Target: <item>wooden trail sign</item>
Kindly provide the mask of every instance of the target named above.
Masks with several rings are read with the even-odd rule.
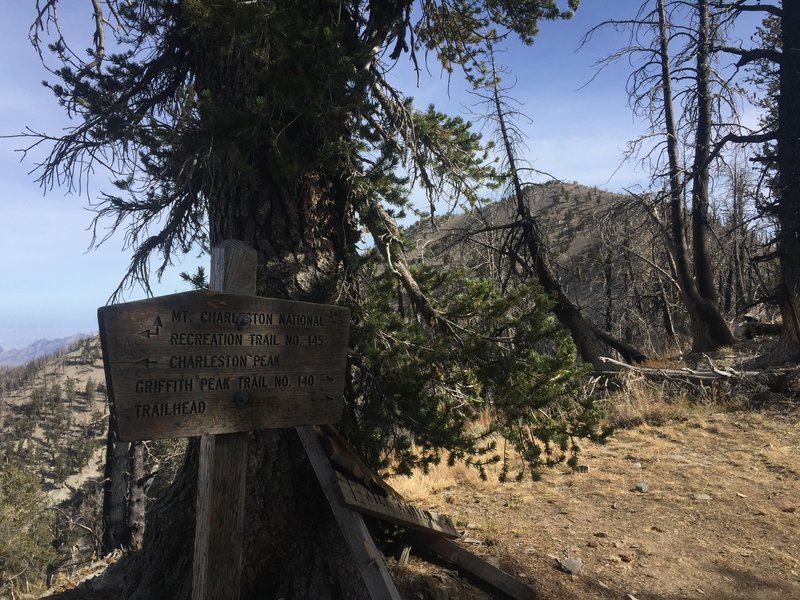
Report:
[[[341,410],[350,311],[341,307],[199,290],[99,308],[98,315],[110,402],[117,418],[119,438],[126,441],[202,435],[338,422]]]

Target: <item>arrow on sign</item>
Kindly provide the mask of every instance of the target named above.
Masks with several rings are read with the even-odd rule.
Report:
[[[138,335],[144,338],[149,339],[152,337],[158,336],[161,328],[157,326],[152,329],[147,329],[137,332],[137,336]]]
[[[145,367],[149,368],[152,363],[154,365],[159,363],[158,362],[149,358],[145,358],[137,361],[135,362],[140,363],[144,363]]]

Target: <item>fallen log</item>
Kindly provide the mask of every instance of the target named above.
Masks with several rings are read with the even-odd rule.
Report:
[[[607,357],[600,357],[602,361],[633,372],[639,373],[650,379],[661,380],[683,380],[694,383],[701,383],[719,380],[746,379],[765,375],[763,371],[739,371],[730,367],[724,369],[716,367],[709,358],[710,370],[699,370],[686,367],[678,369],[650,368],[632,365]]]
[[[710,368],[706,370],[700,370],[687,367],[672,369],[634,366],[608,357],[601,357],[601,361],[606,362],[626,371],[640,374],[646,378],[654,381],[663,382],[681,383],[689,385],[708,385],[718,382],[726,382],[739,384],[760,385],[774,392],[795,394],[800,393],[800,366],[795,366],[764,370],[737,370],[731,367],[721,368],[717,367],[710,358],[706,356]],[[606,374],[614,374],[619,372],[615,371]],[[596,373],[600,376],[607,373]]]

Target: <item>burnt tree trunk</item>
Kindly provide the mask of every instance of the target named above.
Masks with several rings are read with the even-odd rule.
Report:
[[[781,25],[783,51],[780,66],[778,106],[778,145],[779,189],[778,220],[779,224],[778,251],[780,258],[780,284],[779,297],[784,326],[775,358],[781,361],[800,361],[800,4],[796,2],[782,2]]]
[[[645,361],[647,357],[635,347],[605,332],[585,318],[577,305],[570,300],[550,265],[542,235],[536,220],[531,214],[527,204],[516,164],[516,159],[497,83],[492,86],[492,99],[510,175],[516,207],[516,220],[511,230],[511,236],[518,236],[521,240],[521,247],[527,251],[527,260],[521,260],[529,274],[536,277],[541,286],[555,302],[553,313],[562,325],[569,331],[582,359],[593,366],[598,371],[609,370],[602,359],[612,349],[618,352],[629,363]]]
[[[710,41],[708,0],[698,0],[698,44],[696,62],[696,104],[697,110],[692,178],[692,235],[694,266],[698,292],[712,306],[719,307],[719,298],[715,283],[708,245],[709,223],[709,161],[711,140],[712,116],[709,57]],[[732,337],[727,343],[733,342]]]
[[[660,42],[661,85],[664,108],[665,131],[667,140],[667,154],[669,165],[669,189],[670,227],[667,236],[668,248],[674,259],[676,270],[676,278],[681,290],[681,295],[690,319],[692,336],[692,350],[696,352],[711,350],[733,343],[734,339],[717,306],[702,295],[694,276],[687,246],[680,160],[678,146],[678,138],[673,105],[672,78],[668,48],[668,28],[664,0],[658,0],[658,11]],[[713,277],[709,283],[713,289]]]

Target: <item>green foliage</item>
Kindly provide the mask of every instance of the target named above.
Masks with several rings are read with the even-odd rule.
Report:
[[[32,31],[34,43],[44,57],[52,56],[54,81],[45,83],[78,125],[54,141],[50,159],[43,162],[38,174],[44,187],[63,180],[79,189],[102,155],[116,157],[103,166],[113,170],[114,189],[103,193],[96,207],[99,220],[109,219],[112,231],[125,228],[133,255],[127,276],[149,289],[150,259],[159,255],[158,275],[170,264],[173,252],[187,253],[197,244],[208,248],[208,219],[223,190],[238,196],[267,188],[265,181],[291,195],[323,172],[334,173],[348,186],[349,201],[356,205],[364,199],[355,189],[371,176],[373,167],[400,167],[399,180],[415,180],[433,196],[450,187],[450,200],[475,196],[467,181],[480,166],[481,152],[472,152],[468,124],[428,111],[417,111],[390,82],[387,74],[405,53],[418,69],[420,51],[437,55],[445,68],[477,69],[485,44],[511,33],[531,44],[541,19],[569,18],[578,0],[446,1],[415,6],[414,2],[241,2],[237,0],[129,3],[122,0],[104,1],[95,16],[109,39],[104,48],[98,35],[87,52],[82,38],[72,48],[58,25],[59,8],[68,3],[53,0],[44,4]],[[109,237],[94,221],[99,244]]]
[[[569,10],[561,10],[555,0],[524,0],[520,1],[485,2],[468,2],[462,1],[435,3],[427,3],[425,11],[416,28],[416,33],[421,44],[429,50],[437,51],[437,57],[446,69],[451,70],[455,64],[469,68],[476,54],[480,54],[485,42],[496,38],[507,30],[515,32],[525,44],[531,44],[538,29],[538,20],[545,19],[570,18],[579,5],[579,0],[568,0]]]
[[[461,460],[482,470],[484,465],[500,460],[495,447],[495,433],[504,436],[522,457],[526,468],[535,475],[542,466],[556,463],[578,452],[577,437],[601,439],[605,436],[598,428],[601,413],[589,398],[582,398],[578,388],[581,371],[575,364],[575,350],[570,338],[550,313],[551,302],[534,283],[503,293],[489,280],[471,277],[465,272],[423,266],[415,269],[414,276],[427,297],[436,299],[439,311],[453,326],[450,333],[433,330],[421,322],[389,273],[367,265],[361,291],[364,303],[353,307],[354,325],[351,332],[352,376],[348,384],[345,429],[370,461],[378,467],[402,473],[446,459],[449,464]]]
[[[72,406],[72,403],[76,400],[77,396],[77,383],[75,378],[67,377],[65,383],[65,389],[67,401],[69,402],[70,406]]]
[[[195,290],[205,290],[209,289],[209,282],[204,267],[202,266],[198,266],[194,274],[190,274],[186,272],[181,272],[180,276],[183,281],[187,283]]]
[[[370,261],[352,277],[359,261],[355,229],[409,208],[409,185],[420,184],[429,194],[431,214],[437,201],[475,205],[479,189],[496,181],[481,140],[469,123],[429,108],[421,112],[389,82],[388,72],[405,51],[416,66],[418,51],[433,51],[447,68],[479,69],[480,49],[510,31],[529,44],[541,19],[568,17],[555,0],[426,3],[417,10],[412,2],[242,2],[237,0],[130,3],[114,0],[102,4],[114,12],[116,55],[95,47],[81,65],[80,55],[58,37],[51,46],[58,65],[50,88],[78,125],[56,141],[40,172],[43,185],[65,179],[75,184],[91,174],[98,157],[113,156],[115,188],[101,197],[97,217],[125,231],[134,255],[127,275],[147,286],[152,257],[159,256],[159,274],[170,263],[173,252],[186,253],[197,243],[207,248],[209,236],[264,240],[264,232],[254,236],[253,227],[276,228],[269,232],[286,238],[263,243],[261,258],[278,263],[295,252],[308,273],[274,267],[260,278],[313,279],[335,271],[326,264],[341,261],[340,280],[320,283],[327,302],[337,287],[352,301],[354,318],[352,375],[348,381],[347,431],[375,464],[405,472],[447,457],[479,466],[495,460],[493,433],[505,435],[534,470],[575,450],[571,436],[594,435],[597,414],[577,398],[574,348],[549,314],[550,302],[530,285],[504,295],[488,281],[420,266],[414,274],[425,296],[452,326],[446,330],[424,324],[406,299],[397,296],[398,281],[390,263],[396,229],[369,230],[387,253],[385,271]],[[61,31],[44,26],[47,19],[57,20],[58,1],[48,2],[34,31]],[[206,285],[201,272],[184,278],[195,287]],[[60,438],[62,415],[54,414],[53,436]],[[328,236],[342,236],[326,256]],[[62,457],[56,464],[59,479],[68,469]],[[355,299],[348,297],[350,286],[361,287]]]
[[[49,402],[52,404],[57,404],[61,402],[62,398],[62,386],[58,383],[54,383],[49,389]]]
[[[26,582],[37,583],[43,578],[46,565],[56,557],[51,543],[53,518],[47,507],[47,497],[39,487],[37,476],[27,472],[22,467],[6,466],[0,473],[0,592],[8,585],[14,585],[18,588]]]

